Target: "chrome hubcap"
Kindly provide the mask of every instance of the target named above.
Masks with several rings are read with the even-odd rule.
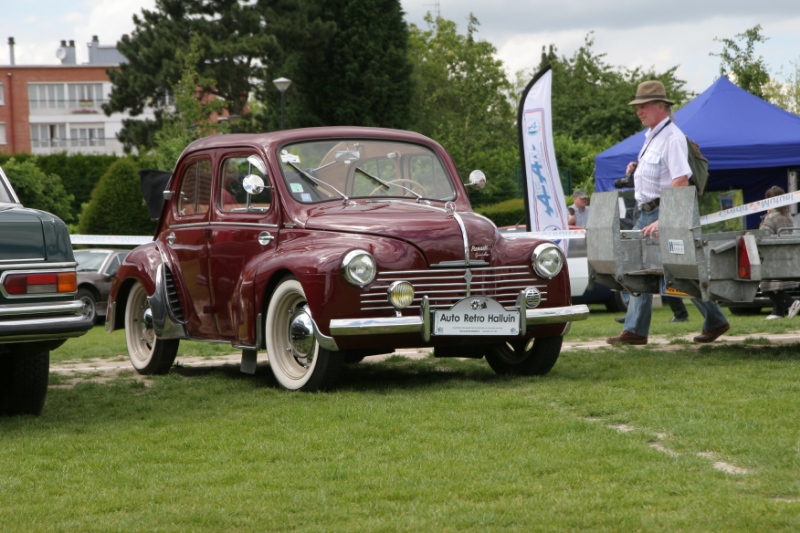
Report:
[[[290,349],[293,357],[298,364],[305,368],[309,367],[313,361],[313,357],[316,346],[316,342],[314,334],[314,325],[307,305],[302,305],[294,308],[289,324]]]

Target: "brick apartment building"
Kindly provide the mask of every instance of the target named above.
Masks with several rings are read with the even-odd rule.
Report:
[[[61,152],[95,154],[123,154],[122,145],[115,137],[122,127],[122,120],[130,116],[119,112],[107,117],[101,108],[111,92],[111,84],[105,69],[118,67],[126,59],[113,47],[101,47],[96,36],[92,42],[88,43],[89,60],[87,64],[77,64],[74,41],[62,41],[60,47],[53,47],[62,64],[50,65],[16,65],[14,59],[14,39],[9,37],[10,65],[0,65],[0,153],[11,154],[20,153],[47,154]]]

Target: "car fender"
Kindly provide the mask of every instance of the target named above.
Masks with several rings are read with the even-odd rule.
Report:
[[[159,267],[167,262],[160,250],[157,242],[152,242],[138,247],[131,251],[122,263],[113,282],[109,295],[106,328],[109,332],[124,328],[124,312],[130,290],[138,280],[150,297],[155,293]]]
[[[264,312],[269,297],[282,278],[287,275],[293,275],[303,286],[312,316],[323,334],[329,335],[328,326],[332,312],[330,303],[334,301],[337,315],[350,311],[357,313],[359,308],[361,288],[353,286],[346,282],[342,274],[341,263],[345,255],[352,250],[362,249],[372,254],[380,264],[380,268],[387,270],[427,269],[424,257],[416,247],[402,240],[370,235],[338,234],[322,232],[317,238],[282,238],[280,249],[255,257],[243,271],[242,299],[252,298],[252,302],[243,302],[245,308],[251,308],[259,312]],[[249,283],[253,287],[252,293],[245,288]],[[309,261],[309,257],[318,257],[315,261]]]

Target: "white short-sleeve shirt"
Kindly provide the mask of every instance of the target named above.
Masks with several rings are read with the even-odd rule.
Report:
[[[684,176],[691,177],[692,173],[688,163],[688,148],[685,134],[668,118],[666,118],[654,128],[645,132],[645,142],[639,154],[639,161],[634,173],[636,202],[639,206],[661,197],[661,188],[671,187],[673,180]]]

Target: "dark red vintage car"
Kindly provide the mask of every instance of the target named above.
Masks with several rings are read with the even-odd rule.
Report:
[[[587,318],[588,307],[571,305],[569,279],[562,251],[549,240],[503,237],[491,221],[471,210],[464,185],[450,156],[439,144],[419,134],[386,129],[334,127],[255,134],[222,135],[199,140],[187,147],[165,185],[142,185],[164,193],[148,206],[160,215],[155,240],[132,251],[119,270],[110,295],[107,329],[125,328],[130,359],[139,373],[165,373],[172,367],[180,339],[224,342],[242,350],[242,371],[254,373],[258,357],[267,358],[280,387],[308,391],[332,387],[344,363],[407,347],[432,347],[438,357],[484,357],[498,374],[545,375],[556,362],[571,321]],[[480,187],[486,179],[476,171],[469,180]]]

